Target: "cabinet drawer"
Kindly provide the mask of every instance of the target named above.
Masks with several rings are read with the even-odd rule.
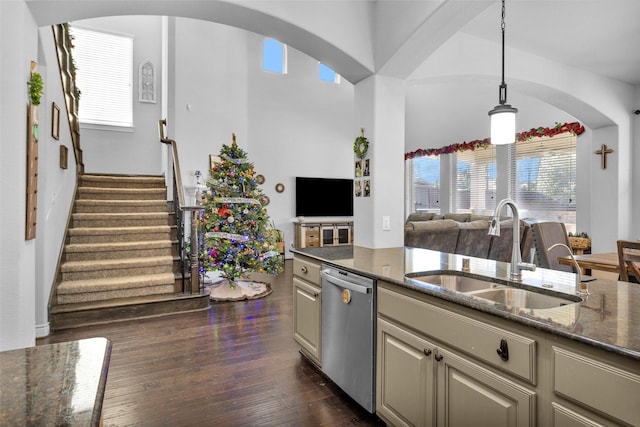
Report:
[[[474,319],[455,313],[406,295],[397,293],[383,288],[378,288],[378,312],[382,315],[393,319],[417,331],[463,351],[477,359],[510,373],[527,381],[532,384],[536,385],[536,341],[528,338]],[[501,340],[505,340],[508,347],[509,357],[507,361],[503,361],[497,352],[501,345]]]
[[[623,370],[559,347],[553,347],[554,391],[557,393],[575,401],[632,425],[640,425],[640,376],[634,373]]]
[[[318,286],[321,286],[320,271],[320,264],[308,258],[296,255],[294,258],[293,269],[293,274],[305,280]]]

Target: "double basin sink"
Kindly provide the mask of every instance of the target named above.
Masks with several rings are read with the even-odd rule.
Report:
[[[531,290],[466,276],[455,274],[438,274],[410,273],[405,276],[406,278],[435,286],[472,297],[480,302],[485,302],[512,311],[518,312],[524,310],[543,310],[557,308],[580,303],[582,299],[575,295],[552,295]]]

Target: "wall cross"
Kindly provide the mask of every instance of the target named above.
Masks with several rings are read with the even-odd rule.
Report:
[[[596,155],[600,155],[601,157],[601,167],[602,169],[606,169],[607,165],[607,155],[614,152],[614,150],[612,149],[607,148],[607,144],[602,144],[601,149],[596,151],[595,152]]]

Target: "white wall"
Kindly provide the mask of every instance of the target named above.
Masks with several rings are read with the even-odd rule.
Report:
[[[23,2],[0,2],[0,49],[2,53],[0,67],[0,109],[2,113],[0,125],[0,344],[0,351],[30,346],[35,343],[35,273],[36,240],[25,241],[26,147],[26,116],[28,101],[27,82],[29,78],[30,61],[38,61],[38,50],[37,27]]]
[[[169,77],[170,93],[175,94],[168,100],[171,109],[174,113],[168,125],[170,137],[177,140],[184,185],[192,185],[194,181],[194,171],[199,170],[204,176],[208,176],[209,154],[218,154],[223,143],[229,145],[232,141],[232,133],[236,133],[238,145],[246,150],[248,145],[247,44],[245,31],[231,27],[193,19],[176,18],[174,27],[170,32],[173,36],[173,75]]]

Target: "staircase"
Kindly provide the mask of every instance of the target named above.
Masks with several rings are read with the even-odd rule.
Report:
[[[164,314],[205,309],[209,307],[208,295],[200,294],[192,295],[182,293],[182,273],[174,215],[169,213],[164,176],[153,176],[80,175],[76,197],[58,273],[58,277],[51,303],[50,320],[52,329],[61,329]]]

